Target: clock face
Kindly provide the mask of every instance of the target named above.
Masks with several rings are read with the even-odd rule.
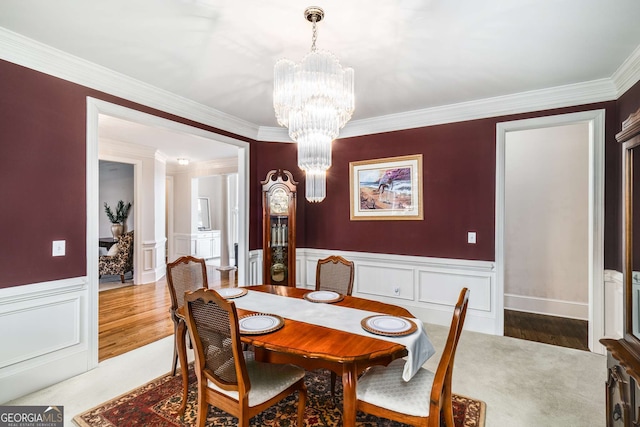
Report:
[[[270,208],[272,213],[277,214],[286,214],[288,211],[288,207],[289,199],[287,194],[285,190],[281,188],[277,188],[271,195],[270,200]]]

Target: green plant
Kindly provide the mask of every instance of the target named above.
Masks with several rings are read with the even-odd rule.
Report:
[[[121,199],[117,204],[116,208],[116,212],[114,216],[114,214],[109,206],[106,202],[104,204],[105,212],[109,220],[113,224],[122,224],[127,219],[129,211],[131,207],[131,202],[129,202],[125,205]]]

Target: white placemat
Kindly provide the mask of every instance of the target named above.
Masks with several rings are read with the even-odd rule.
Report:
[[[233,300],[237,308],[258,312],[276,314],[286,318],[369,337],[394,342],[404,345],[408,351],[408,355],[403,374],[403,379],[408,382],[420,368],[435,352],[434,346],[429,339],[421,321],[415,318],[406,318],[417,325],[418,330],[410,335],[399,337],[389,337],[371,334],[363,329],[360,322],[363,318],[378,314],[386,314],[339,306],[331,304],[315,303],[302,299],[282,296],[256,291],[249,290],[247,295]]]

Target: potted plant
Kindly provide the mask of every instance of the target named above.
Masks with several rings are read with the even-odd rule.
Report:
[[[114,239],[118,238],[124,232],[125,222],[128,216],[129,211],[131,207],[131,202],[129,202],[125,205],[121,199],[116,206],[116,210],[115,215],[109,205],[105,201],[104,204],[105,212],[109,220],[112,224],[111,229]]]

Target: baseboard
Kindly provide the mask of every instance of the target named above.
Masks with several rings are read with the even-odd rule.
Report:
[[[588,303],[584,303],[578,302],[536,297],[508,294],[504,294],[504,306],[505,310],[512,310],[545,315],[583,320],[588,320],[589,316],[589,307]]]

